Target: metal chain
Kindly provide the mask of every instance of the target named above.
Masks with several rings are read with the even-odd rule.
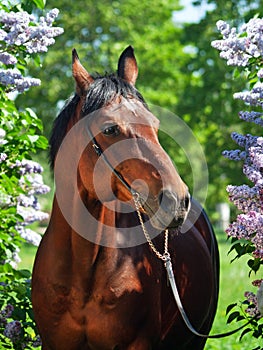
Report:
[[[162,254],[158,251],[152,241],[150,236],[145,227],[140,210],[142,207],[139,198],[139,194],[137,193],[136,192],[133,196],[133,198],[138,216],[144,235],[150,247],[157,257],[163,261],[166,262],[169,260],[170,260],[170,254],[168,251],[168,229],[166,229],[164,233],[165,235],[164,249],[164,253]]]

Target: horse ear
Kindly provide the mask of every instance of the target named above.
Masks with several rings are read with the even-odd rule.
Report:
[[[81,96],[83,96],[86,92],[88,90],[89,86],[94,80],[91,76],[82,65],[79,60],[79,58],[76,50],[74,48],[72,51],[72,73],[74,78],[76,82],[76,92]]]
[[[134,53],[134,50],[132,46],[128,46],[122,53],[119,59],[118,66],[118,76],[123,79],[132,84],[134,86],[138,75],[138,68],[136,60]]]

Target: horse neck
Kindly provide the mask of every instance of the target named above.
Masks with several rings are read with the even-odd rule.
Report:
[[[60,255],[61,259],[68,259],[78,267],[78,272],[87,276],[89,276],[89,272],[94,264],[95,264],[100,252],[103,250],[112,250],[112,248],[107,248],[100,245],[100,237],[107,227],[107,226],[114,227],[115,220],[115,216],[113,212],[109,213],[106,207],[99,203],[94,204],[95,202],[88,198],[88,193],[85,193],[85,203],[87,207],[88,213],[93,219],[83,223],[83,228],[80,224],[77,231],[68,221],[73,220],[73,222],[81,222],[79,215],[78,201],[73,200],[70,204],[72,211],[71,216],[68,220],[61,210],[56,194],[54,198],[52,213],[49,226],[47,232],[52,242],[55,246],[56,252]],[[92,234],[93,239],[89,239],[89,234]],[[82,199],[84,194],[81,194]],[[105,224],[107,225],[105,229]]]

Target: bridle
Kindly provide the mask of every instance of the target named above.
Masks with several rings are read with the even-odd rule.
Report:
[[[98,143],[96,139],[92,133],[88,126],[86,126],[86,130],[91,140],[93,148],[98,157],[102,157],[102,158],[107,166],[117,178],[131,194],[134,198],[134,196],[138,196],[141,197],[139,193],[132,188],[128,183],[122,176],[111,164],[104,153],[102,149]]]
[[[218,334],[210,335],[199,333],[192,325],[183,307],[176,283],[171,260],[170,254],[168,250],[168,238],[169,234],[167,228],[164,232],[165,237],[164,246],[164,253],[162,254],[157,250],[150,236],[145,227],[140,210],[142,207],[143,198],[141,194],[132,188],[119,172],[112,166],[110,162],[107,158],[92,132],[87,125],[86,130],[89,136],[92,143],[93,148],[98,157],[102,157],[103,161],[116,177],[131,194],[134,202],[141,227],[147,242],[152,250],[156,257],[163,261],[166,270],[169,283],[171,287],[176,304],[183,320],[188,329],[195,335],[199,337],[206,338],[221,338],[229,336],[239,331],[255,320],[259,316],[257,315],[255,316],[243,325],[231,331]]]

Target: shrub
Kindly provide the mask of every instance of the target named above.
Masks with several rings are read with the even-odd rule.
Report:
[[[15,5],[5,1],[0,3],[0,168],[0,292],[0,339],[1,349],[28,349],[39,346],[40,342],[34,323],[30,297],[30,283],[31,273],[26,270],[18,270],[16,264],[19,259],[19,250],[23,242],[27,241],[38,246],[41,236],[28,227],[31,223],[47,218],[47,214],[41,211],[37,195],[48,193],[49,189],[43,182],[41,165],[31,160],[32,154],[47,147],[47,140],[41,135],[42,129],[42,124],[31,108],[19,109],[14,100],[17,94],[24,93],[31,87],[40,85],[40,80],[27,76],[27,65],[30,60],[40,65],[39,54],[47,51],[49,45],[54,44],[54,37],[64,32],[61,28],[52,27],[54,21],[58,14],[57,8],[48,12],[44,16],[40,16],[44,6],[41,0],[35,0],[35,14],[28,13],[26,6],[27,2]]]
[[[231,249],[237,253],[237,258],[243,255],[249,257],[247,262],[251,273],[259,273],[263,263],[263,137],[250,134],[242,135],[234,131],[231,136],[241,149],[237,149],[223,152],[223,155],[231,160],[243,162],[243,172],[251,184],[244,184],[239,186],[231,185],[227,187],[230,201],[234,203],[240,212],[233,223],[227,228],[226,232],[231,239],[232,243]],[[213,41],[212,46],[218,49],[222,58],[226,59],[228,65],[235,66],[234,77],[238,78],[239,74],[246,74],[248,82],[248,89],[234,94],[234,98],[244,102],[248,110],[239,112],[239,117],[246,122],[256,124],[259,128],[263,126],[263,115],[262,111],[263,105],[263,18],[254,18],[241,27],[239,31],[223,21],[218,21],[217,26],[223,36],[222,40]],[[229,316],[228,321],[247,319],[252,322],[243,331],[241,337],[245,334],[251,332],[254,337],[258,338],[263,336],[263,326],[262,322],[263,310],[263,279],[256,279],[251,283],[258,288],[257,293],[245,292],[245,299],[241,305],[233,304],[228,307]]]

